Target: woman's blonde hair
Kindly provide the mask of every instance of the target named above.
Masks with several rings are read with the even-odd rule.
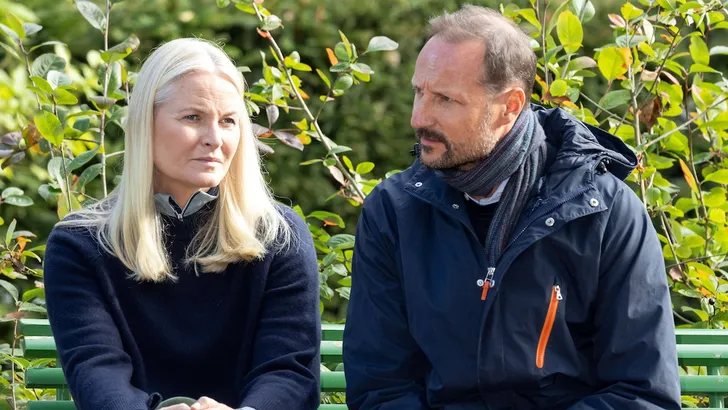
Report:
[[[263,257],[273,246],[289,244],[291,230],[281,213],[263,177],[262,167],[250,120],[243,101],[245,83],[242,75],[220,47],[205,40],[186,38],[171,41],[158,47],[143,64],[130,97],[128,116],[125,125],[125,148],[123,172],[120,183],[110,195],[92,206],[75,212],[60,224],[91,227],[104,250],[117,256],[137,280],[161,281],[167,279],[175,279],[164,243],[164,236],[160,214],[155,207],[153,181],[154,170],[152,146],[154,109],[169,96],[177,80],[186,74],[196,72],[208,72],[223,75],[236,87],[241,97],[239,117],[240,131],[240,142],[226,174],[219,185],[219,192],[210,221],[201,227],[187,249],[187,262],[199,266],[206,272],[219,272],[225,269],[229,264]]]

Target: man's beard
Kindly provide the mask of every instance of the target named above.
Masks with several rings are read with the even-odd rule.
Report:
[[[445,147],[445,151],[439,158],[424,158],[426,155],[421,155],[420,160],[427,168],[436,169],[450,169],[454,168],[465,169],[469,169],[476,163],[486,158],[493,150],[497,142],[493,135],[490,126],[490,121],[487,117],[477,129],[475,134],[471,140],[454,144],[443,134],[429,128],[419,128],[415,130],[416,138],[421,143],[422,138],[442,143]],[[420,144],[420,148],[424,154],[428,154],[432,151],[431,147]]]

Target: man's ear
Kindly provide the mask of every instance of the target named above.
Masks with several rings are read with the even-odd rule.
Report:
[[[504,96],[505,100],[505,107],[504,116],[508,117],[508,121],[514,121],[520,114],[524,106],[527,102],[526,95],[524,91],[521,87],[515,87],[505,92]]]

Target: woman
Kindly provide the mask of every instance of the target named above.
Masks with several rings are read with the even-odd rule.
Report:
[[[317,261],[312,239],[303,220],[289,208],[275,204],[265,183],[250,121],[243,102],[244,78],[219,47],[197,39],[179,39],[159,47],[143,65],[130,99],[125,138],[125,159],[121,182],[112,194],[94,206],[70,215],[52,231],[46,249],[45,280],[48,314],[68,386],[79,410],[129,410],[158,408],[180,396],[194,398],[193,409],[305,410],[318,408],[320,327]],[[162,407],[168,410],[189,409],[188,403]]]

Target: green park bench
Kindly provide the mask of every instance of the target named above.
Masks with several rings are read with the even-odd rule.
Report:
[[[724,409],[728,392],[728,376],[721,375],[721,367],[728,366],[728,330],[692,329],[677,329],[676,336],[680,366],[700,369],[700,374],[689,374],[682,372],[680,383],[682,395],[687,395],[707,397],[711,409]],[[321,380],[321,393],[343,393],[345,389],[344,372],[336,369],[342,361],[342,344],[344,325],[323,324],[322,330],[321,359],[328,371],[322,367]],[[27,388],[56,389],[55,400],[32,401],[28,403],[28,410],[75,410],[62,370],[58,367],[28,368],[24,380]],[[20,319],[19,330],[23,337],[21,345],[25,359],[53,359],[57,357],[55,345],[47,319]],[[343,410],[347,408],[345,404],[322,404],[318,410]]]

